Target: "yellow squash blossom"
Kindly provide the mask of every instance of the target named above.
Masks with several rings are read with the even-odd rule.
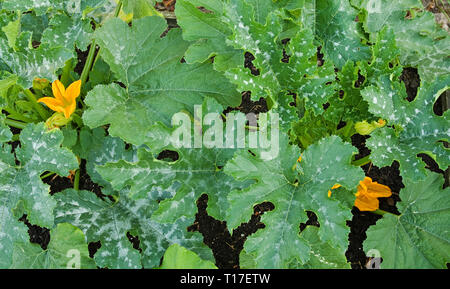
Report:
[[[363,181],[360,181],[360,184],[358,186],[358,191],[356,194],[356,199],[354,205],[361,211],[376,211],[379,207],[379,202],[378,197],[390,197],[392,194],[391,189],[387,186],[372,181],[371,177],[365,177]]]
[[[334,185],[333,185],[331,189],[330,191],[329,189],[328,192],[328,197],[331,197],[332,192],[331,190],[339,188],[342,186],[340,184],[336,184]]]
[[[38,102],[41,102],[47,105],[50,109],[54,111],[63,113],[65,118],[69,119],[71,115],[72,115],[76,108],[76,98],[79,96],[81,88],[81,79],[73,83],[66,89],[62,83],[58,79],[52,83],[52,89],[54,97],[45,97],[38,99]]]
[[[362,135],[368,135],[373,132],[376,128],[380,128],[385,126],[386,125],[386,121],[382,119],[379,119],[378,122],[374,121],[371,123],[366,122],[368,121],[357,122],[354,127],[357,132]]]

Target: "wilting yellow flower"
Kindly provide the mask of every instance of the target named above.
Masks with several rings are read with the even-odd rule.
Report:
[[[47,79],[35,78],[33,81],[33,89],[42,90],[46,88],[49,84],[49,81]]]
[[[334,184],[330,190],[328,190],[328,197],[331,197],[332,192],[331,191],[331,190],[336,189],[341,187],[341,185],[339,184],[335,184],[335,186]]]
[[[378,128],[382,127],[386,125],[386,121],[382,119],[380,119],[376,122],[377,121],[372,121],[372,123],[368,123],[367,121],[357,122],[354,127],[357,132],[362,135],[368,135],[373,132],[376,128]]]
[[[302,160],[303,152],[298,159],[297,162],[301,162]]]
[[[58,80],[55,80],[52,84],[52,89],[54,97],[45,97],[38,99],[38,102],[41,102],[45,104],[52,110],[58,112],[62,112],[67,120],[72,115],[76,108],[76,98],[79,96],[81,88],[81,79],[73,83],[66,89],[62,83]]]
[[[379,202],[378,197],[388,197],[392,195],[391,189],[387,186],[372,181],[371,177],[365,177],[363,181],[360,181],[358,187],[358,191],[356,194],[356,199],[354,205],[361,211],[376,211],[379,207]]]

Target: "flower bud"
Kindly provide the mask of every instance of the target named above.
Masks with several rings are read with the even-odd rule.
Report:
[[[55,112],[50,118],[49,117],[45,123],[46,126],[48,130],[52,130],[52,129],[61,127],[65,125],[71,121],[72,119],[72,117],[68,118],[69,119],[65,118],[64,114],[59,112]]]
[[[49,81],[47,79],[35,78],[33,81],[33,89],[36,90],[43,90],[49,86]]]

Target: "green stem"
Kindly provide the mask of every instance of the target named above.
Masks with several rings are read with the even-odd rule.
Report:
[[[72,67],[72,59],[71,59],[67,61],[63,69],[60,81],[62,82],[65,87],[66,87],[69,85],[70,79],[70,74]]]
[[[27,123],[29,123],[33,122],[33,120],[24,116],[20,114],[14,110],[9,108],[5,108],[3,109],[9,113],[8,118],[15,120],[20,121]]]
[[[371,162],[370,158],[370,154],[369,156],[367,156],[361,159],[352,161],[352,165],[357,166],[363,166]]]
[[[6,118],[8,119],[5,119],[5,123],[6,125],[20,129],[24,129],[25,128],[27,124],[25,123],[10,119]]]
[[[51,176],[55,174],[54,172],[50,172],[40,177],[42,179],[44,179]]]
[[[78,169],[75,174],[74,185],[74,189],[78,191],[79,189],[80,174],[80,170]]]
[[[26,90],[24,90],[24,92],[27,97],[32,104],[43,120],[46,120],[49,116],[49,115],[45,109],[38,103],[34,94],[28,89]]]
[[[382,216],[385,214],[390,214],[396,216],[396,215],[390,212],[379,209],[376,210],[371,212]]]
[[[83,86],[86,83],[88,76],[93,64],[95,53],[96,47],[96,43],[95,39],[93,39],[91,44],[90,49],[88,53],[87,59],[80,78]]]
[[[13,135],[11,140],[14,142],[15,141],[19,141],[20,139],[20,134],[15,134]]]
[[[116,7],[114,15],[114,17],[118,17],[122,8],[123,4],[123,0],[120,0]],[[96,54],[94,61],[93,59],[92,67],[94,67],[96,62],[97,62],[98,58],[99,57],[101,48],[99,48],[97,55]]]

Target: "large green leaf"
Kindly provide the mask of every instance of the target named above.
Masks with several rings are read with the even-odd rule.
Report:
[[[203,0],[188,1],[186,0],[179,0],[176,4],[176,9],[177,23],[183,28],[183,39],[190,41],[196,41],[186,52],[185,58],[188,63],[203,62],[214,55],[214,67],[218,70],[223,71],[229,68],[242,64],[244,60],[244,55],[243,51],[234,48],[226,44],[226,39],[232,32],[223,21],[221,18],[224,12],[224,4],[222,0],[207,1]],[[202,11],[196,7],[203,7],[209,10],[209,12]]]
[[[87,13],[94,9],[104,5],[112,1],[106,0],[3,0],[3,9],[11,11],[26,11],[33,10],[38,15],[42,15],[51,10],[53,11],[58,10],[69,12],[70,14],[74,14]]]
[[[196,202],[201,194],[206,193],[214,200],[208,208],[209,214],[217,218],[224,218],[227,207],[226,197],[229,191],[244,187],[245,183],[234,181],[231,177],[224,174],[222,168],[228,159],[232,157],[233,150],[229,149],[177,149],[179,159],[173,163],[156,159],[153,154],[144,149],[138,151],[138,162],[132,163],[121,161],[114,163],[109,163],[104,166],[96,166],[97,170],[103,178],[111,182],[114,189],[118,190],[130,186],[130,193],[133,198],[140,198],[147,197],[147,193],[150,192],[151,198],[157,200],[168,196],[172,198],[161,202],[159,209],[154,213],[154,218],[164,222],[172,222],[181,217],[194,217],[196,210]]]
[[[163,269],[217,269],[213,262],[209,261],[202,260],[198,255],[177,244],[172,244],[166,251],[164,255],[162,265],[158,268]]]
[[[33,224],[48,227],[52,227],[53,223],[53,210],[56,204],[52,197],[49,194],[49,186],[43,183],[40,178],[40,174],[49,171],[64,176],[69,175],[69,170],[75,170],[78,166],[78,162],[74,155],[67,149],[59,147],[63,140],[63,134],[58,130],[47,131],[43,123],[39,124],[30,124],[21,132],[20,137],[21,147],[16,150],[16,155],[20,165],[11,164],[8,160],[5,162],[3,154],[1,159],[3,168],[0,178],[0,204],[10,209],[15,209],[20,200],[23,204],[24,211],[28,216],[28,220]]]
[[[27,232],[27,228],[24,223],[18,221],[18,218],[14,218],[11,208],[7,207],[3,202],[0,205],[0,269],[6,269],[10,267],[12,262],[12,258],[14,249],[14,244],[18,242],[24,242],[24,243],[29,241],[29,237]],[[2,173],[1,168],[0,169],[0,173]]]
[[[447,141],[450,132],[448,127],[449,119],[448,111],[442,116],[436,116],[433,111],[433,104],[442,92],[448,89],[450,84],[450,76],[439,77],[432,85],[427,83],[422,85],[415,100],[410,103],[403,99],[406,93],[396,89],[396,83],[391,85],[390,79],[380,78],[378,87],[371,86],[365,90],[364,97],[369,103],[369,107],[372,113],[385,117],[398,131],[391,127],[378,128],[367,142],[367,146],[372,150],[371,159],[377,167],[388,166],[395,160],[400,161],[400,172],[403,177],[417,180],[425,178],[425,165],[417,155],[421,153],[429,154],[444,169],[450,165],[450,156],[448,149],[444,147],[443,141]]]
[[[101,241],[101,247],[94,256],[95,263],[100,267],[117,268],[151,268],[159,266],[161,258],[169,246],[176,243],[200,254],[202,258],[211,259],[211,252],[202,242],[202,238],[197,234],[187,232],[187,228],[193,220],[182,217],[172,223],[161,224],[149,219],[159,204],[150,198],[146,198],[136,201],[129,200],[123,193],[117,202],[103,201],[96,197],[92,192],[84,191],[67,190],[56,195],[58,206],[55,212],[55,221],[59,223],[68,222],[81,229],[86,236],[88,242]],[[141,253],[133,248],[132,244],[127,237],[127,233],[139,237]]]
[[[282,136],[280,146],[280,156],[270,161],[261,159],[257,150],[236,152],[234,158],[225,165],[225,172],[240,180],[256,180],[255,184],[245,189],[232,191],[229,195],[230,207],[227,212],[227,225],[231,228],[235,228],[251,216],[255,205],[265,202],[271,202],[275,207],[273,211],[264,213],[261,220],[266,226],[249,237],[243,248],[255,257],[256,266],[260,268],[285,268],[295,260],[305,264],[310,258],[310,247],[308,243],[299,232],[299,226],[301,222],[305,223],[307,219],[306,210],[316,212],[320,225],[319,236],[322,243],[330,242],[344,254],[347,246],[347,237],[349,230],[345,221],[351,218],[350,210],[334,198],[329,198],[326,193],[334,184],[338,183],[347,188],[354,188],[364,175],[360,169],[349,165],[354,149],[349,145],[344,143],[336,136],[325,138],[310,147],[303,153],[301,162],[297,164],[297,159],[300,155],[300,149],[288,144],[286,138]]]
[[[132,162],[137,161],[136,150],[134,149],[126,149],[126,144],[119,138],[112,137],[106,135],[106,131],[102,128],[98,128],[91,130],[86,127],[81,129],[79,139],[79,147],[74,148],[74,151],[82,158],[86,160],[86,170],[93,182],[99,184],[102,188],[102,194],[109,195],[114,193],[111,183],[103,179],[97,171],[95,166],[103,165],[110,162],[116,162],[120,160],[123,160],[127,162]]]
[[[367,60],[370,56],[369,47],[361,43],[361,37],[355,19],[358,13],[357,10],[350,5],[349,0],[325,0],[321,1],[315,1],[316,5],[316,22],[315,30],[317,34],[323,42],[323,50],[340,70],[348,60],[354,61]]]
[[[107,22],[103,27],[96,31],[95,36],[102,50],[102,57],[109,65],[119,81],[126,85],[125,89],[114,83],[106,86],[100,85],[89,92],[86,101],[89,108],[83,115],[84,122],[92,128],[106,124],[110,124],[109,132],[113,136],[118,136],[127,142],[139,145],[143,143],[149,138],[145,135],[158,120],[168,126],[174,114],[181,111],[193,112],[194,105],[201,105],[205,96],[213,97],[225,106],[235,106],[239,104],[240,97],[235,88],[216,72],[212,69],[212,65],[207,63],[192,65],[179,62],[189,44],[181,39],[180,29],[172,29],[165,38],[159,38],[167,26],[164,19],[154,16],[135,20],[131,29],[125,22],[118,19],[113,19]],[[108,110],[105,109],[105,103],[108,103]]]
[[[39,245],[30,243],[15,243],[12,265],[10,268],[15,269],[64,269],[68,268],[83,269],[96,269],[94,261],[89,257],[88,246],[84,235],[81,230],[67,223],[59,224],[49,232],[51,237],[47,250],[43,250]]]
[[[43,32],[43,36],[41,40],[42,43],[48,43],[50,47],[64,47],[72,50],[76,47],[82,50],[86,50],[91,41],[90,35],[93,31],[89,20],[76,17],[72,18],[64,14],[57,14],[50,20],[48,28]]]
[[[24,213],[28,215],[30,223],[52,228],[54,222],[53,211],[57,204],[49,194],[49,186],[41,182],[40,175],[46,171],[51,171],[64,176],[68,175],[69,171],[79,166],[74,155],[66,149],[60,148],[63,138],[62,134],[59,130],[47,131],[43,124],[29,124],[20,134],[21,147],[16,149],[16,156],[21,165],[16,165],[14,156],[9,145],[5,145],[0,153],[0,238],[1,254],[0,268],[7,268],[11,266],[14,242],[26,243],[29,239],[26,226],[17,220]]]
[[[431,12],[425,11],[419,13],[414,11],[416,9],[424,10],[420,0],[409,0],[397,1],[381,0],[377,1],[367,0],[363,0],[358,4],[365,14],[364,24],[367,32],[371,33],[371,38],[375,39],[377,34],[385,26],[390,27],[395,34],[397,44],[401,51],[400,58],[403,65],[418,67],[421,78],[427,81],[432,81],[438,76],[450,73],[450,38],[447,32],[440,28]],[[407,11],[411,12],[407,18]]]
[[[73,57],[73,53],[68,49],[61,47],[51,47],[47,44],[42,44],[36,49],[28,47],[30,45],[18,45],[22,48],[17,51],[13,51],[6,40],[0,37],[0,51],[1,59],[11,72],[19,77],[18,82],[23,88],[30,88],[32,85],[32,81],[36,78],[44,78],[52,81],[57,78],[56,71],[65,66],[65,62]],[[30,42],[31,36],[29,33],[22,33],[22,39]]]
[[[364,248],[366,252],[370,250],[378,250],[383,260],[380,268],[391,269],[405,269],[446,268],[446,263],[450,262],[450,235],[448,221],[450,217],[450,188],[442,189],[443,180],[441,175],[431,173],[422,181],[405,179],[405,188],[400,191],[401,202],[397,203],[398,209],[402,213],[398,216],[387,214],[367,231],[367,239],[364,243]]]
[[[254,16],[254,8],[245,2],[232,0],[225,8],[225,19],[233,33],[228,39],[229,43],[235,48],[250,52],[254,56],[253,65],[258,69],[260,75],[256,76],[251,74],[250,70],[241,66],[226,71],[226,75],[232,82],[237,84],[240,91],[251,91],[254,99],[265,97],[276,101],[279,92],[283,90],[291,90],[311,101],[316,112],[321,108],[318,103],[325,103],[330,88],[325,87],[326,82],[334,81],[332,64],[327,62],[325,66],[319,69],[316,62],[311,59],[316,53],[316,47],[312,44],[313,38],[312,33],[308,30],[303,30],[290,40],[287,53],[290,57],[287,63],[282,62],[283,54],[283,46],[279,37],[283,30],[283,19],[280,14],[275,12],[269,14],[264,24],[257,22]]]

